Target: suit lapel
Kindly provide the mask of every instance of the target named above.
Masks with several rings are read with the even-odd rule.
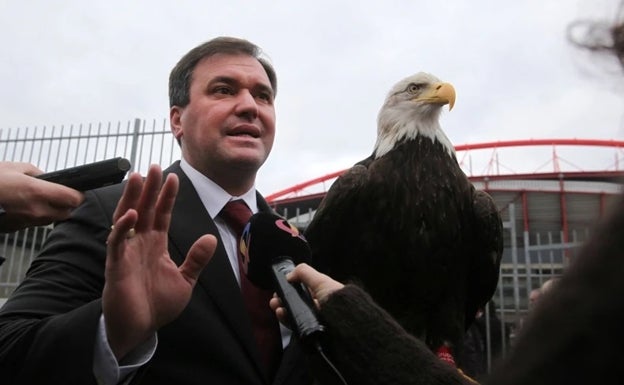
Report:
[[[206,291],[217,306],[253,362],[259,374],[265,377],[261,364],[260,355],[253,342],[252,327],[244,306],[239,286],[236,280],[216,226],[208,214],[191,182],[176,162],[165,171],[167,173],[172,172],[178,175],[179,181],[179,191],[173,211],[169,233],[170,250],[175,249],[176,253],[171,253],[171,257],[177,264],[181,264],[192,244],[201,236],[208,233],[215,235],[218,240],[217,248],[213,257],[200,275],[197,290],[199,286]]]
[[[294,335],[293,335],[289,344],[284,351],[280,365],[276,374],[272,385],[281,385],[288,383],[308,384],[312,382],[308,372],[301,366],[308,362],[300,344]],[[298,374],[300,378],[293,380],[293,371],[299,370]]]

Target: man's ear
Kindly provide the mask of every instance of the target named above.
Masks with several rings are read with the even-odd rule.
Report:
[[[170,109],[170,124],[172,133],[179,143],[181,137],[183,133],[181,121],[184,109],[178,106],[172,106]]]

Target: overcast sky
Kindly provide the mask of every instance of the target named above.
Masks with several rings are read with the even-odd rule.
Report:
[[[348,167],[371,153],[376,133],[376,115],[389,88],[401,78],[420,71],[430,72],[455,86],[458,95],[454,111],[442,114],[442,126],[455,145],[513,139],[558,138],[624,139],[624,78],[612,59],[594,57],[571,46],[566,39],[566,27],[573,21],[584,17],[613,20],[617,0],[538,0],[338,1],[184,1],[0,0],[0,128],[124,121],[136,118],[161,120],[168,116],[167,81],[170,69],[185,52],[201,42],[223,34],[246,38],[262,46],[278,72],[277,135],[273,153],[259,175],[258,188],[266,194]],[[510,172],[522,172],[548,159],[528,159],[524,150],[503,157],[503,161]],[[568,160],[583,167],[589,163],[578,150]]]

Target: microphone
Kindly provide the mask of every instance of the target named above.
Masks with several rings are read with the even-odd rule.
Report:
[[[324,352],[320,339],[324,326],[318,321],[313,300],[307,288],[301,283],[291,283],[286,280],[286,275],[294,269],[296,264],[308,261],[312,255],[307,241],[297,228],[288,223],[286,219],[270,213],[260,212],[252,216],[243,231],[240,242],[240,250],[243,257],[243,271],[252,283],[259,287],[276,292],[287,311],[287,316],[295,334],[308,352],[316,353],[309,356],[310,364],[313,369],[314,375],[322,384],[336,384],[347,385],[345,379]]]
[[[316,315],[314,303],[307,288],[301,283],[291,283],[286,280],[286,275],[294,269],[295,265],[309,260],[311,255],[309,245],[299,230],[285,219],[276,215],[260,211],[252,216],[243,231],[240,243],[240,250],[243,257],[243,271],[252,283],[261,288],[276,291],[286,310],[290,323],[299,339],[306,342],[324,330],[324,326],[319,322]]]

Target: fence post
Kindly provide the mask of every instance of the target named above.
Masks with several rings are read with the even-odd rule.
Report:
[[[515,313],[516,315],[519,314],[520,303],[519,284],[518,259],[517,240],[516,240],[515,217],[515,209],[513,203],[509,205],[509,221],[511,225],[510,228],[510,245],[512,261],[512,271],[514,307]]]
[[[137,164],[136,162],[137,150],[139,143],[139,135],[141,124],[141,119],[135,117],[134,123],[134,127],[132,139],[131,150],[130,160],[131,166],[131,171],[136,171]]]

